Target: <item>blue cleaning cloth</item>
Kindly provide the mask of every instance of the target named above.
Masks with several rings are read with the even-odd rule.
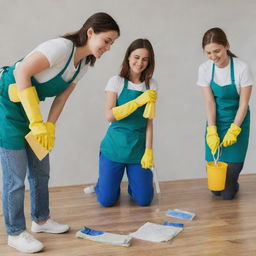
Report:
[[[165,222],[161,225],[168,226],[179,227],[183,228],[184,226],[184,224],[182,223],[166,222]]]
[[[80,230],[82,233],[93,236],[96,236],[104,234],[104,233],[103,231],[95,230],[91,229],[87,227],[82,227],[84,228]]]
[[[168,210],[166,213],[166,215],[170,217],[174,217],[182,219],[186,219],[191,220],[195,217],[195,214],[190,212],[184,211],[177,209],[173,209],[175,210]]]

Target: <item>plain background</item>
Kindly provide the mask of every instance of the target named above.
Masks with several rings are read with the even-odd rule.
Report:
[[[66,33],[78,30],[89,16],[96,12],[103,11],[108,13],[114,17],[120,26],[121,36],[112,47],[111,51],[104,55],[79,83],[76,89],[69,99],[57,124],[56,146],[51,154],[51,186],[70,185],[97,182],[99,145],[107,129],[108,124],[104,117],[104,89],[109,78],[118,73],[126,49],[131,42],[138,38],[148,38],[152,43],[155,51],[156,65],[154,76],[159,85],[159,95],[157,107],[157,117],[154,124],[155,130],[154,143],[155,161],[160,181],[206,177],[204,155],[204,140],[205,116],[204,103],[200,89],[196,84],[199,64],[207,60],[201,48],[201,40],[204,32],[210,28],[219,26],[226,32],[233,52],[249,64],[255,77],[256,73],[256,55],[255,51],[256,41],[256,2],[252,0],[217,0],[213,1],[205,0],[128,0],[124,1],[114,0],[54,0],[47,0],[43,1],[35,0],[0,0],[0,31],[1,35],[0,66],[11,65],[29,52],[41,42],[54,38]],[[255,112],[256,99],[254,91],[251,98],[251,131],[250,142],[246,162],[243,173],[253,173],[256,165],[255,125],[256,121]],[[41,104],[45,119],[52,100],[48,99]]]

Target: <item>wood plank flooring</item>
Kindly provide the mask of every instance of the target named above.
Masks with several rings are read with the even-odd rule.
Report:
[[[239,196],[231,201],[224,201],[211,195],[207,188],[206,179],[186,180],[161,182],[160,186],[162,191],[160,204],[156,197],[151,207],[138,207],[129,198],[127,194],[127,183],[122,184],[122,193],[119,205],[109,208],[103,208],[96,201],[95,194],[87,195],[83,193],[84,186],[57,187],[50,189],[51,216],[59,222],[70,224],[71,228],[69,233],[59,235],[42,233],[33,235],[45,244],[45,250],[38,255],[47,256],[146,256],[166,256],[170,255],[181,256],[256,256],[256,174],[249,175],[241,175]],[[97,229],[120,234],[127,234],[136,230],[147,221],[160,224],[165,221],[181,222],[185,224],[184,230],[174,239],[168,243],[154,243],[133,239],[131,246],[126,248],[102,244],[82,239],[75,238],[75,233],[84,225]],[[7,239],[1,211],[0,226],[0,256],[17,256],[26,255],[6,246]],[[167,217],[164,211],[176,208],[190,211],[198,214],[194,220],[183,220]],[[28,230],[31,224],[29,216],[29,205],[28,194],[26,191],[26,199],[25,206]]]

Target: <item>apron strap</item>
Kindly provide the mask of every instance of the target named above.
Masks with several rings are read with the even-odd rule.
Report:
[[[73,82],[73,81],[77,76],[80,70],[81,65],[81,61],[80,60],[78,68],[74,75],[73,76],[70,81],[68,81],[69,84]]]
[[[232,84],[235,84],[234,67],[233,59],[234,58],[230,57],[230,61],[231,61],[230,65],[230,69],[231,77]]]
[[[67,62],[62,70],[58,75],[62,76],[62,75],[65,71],[70,63],[71,60],[74,52],[74,44],[73,44],[71,53]],[[81,65],[81,61],[80,60],[78,68],[74,75],[73,76],[68,82],[68,84],[72,83],[74,79],[75,79],[78,74],[80,70]]]
[[[211,82],[215,81],[214,80],[215,64],[214,62],[212,66],[212,71]]]
[[[65,71],[69,64],[72,58],[74,50],[74,44],[73,44],[71,53],[67,62],[64,67],[58,75],[62,75]]]
[[[127,89],[128,89],[128,80],[126,79],[124,79],[124,88]]]

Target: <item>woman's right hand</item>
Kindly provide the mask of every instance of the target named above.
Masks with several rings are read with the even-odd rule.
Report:
[[[211,151],[214,156],[220,144],[220,139],[217,132],[217,128],[214,124],[213,126],[208,126],[207,129],[206,141],[208,145],[211,150]]]
[[[156,90],[149,89],[151,90],[147,90],[134,100],[138,106],[142,106],[149,102],[154,102],[152,103],[156,102],[157,97],[157,93]]]

